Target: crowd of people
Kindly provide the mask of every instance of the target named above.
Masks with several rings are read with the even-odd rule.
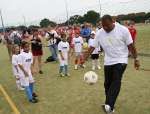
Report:
[[[14,28],[0,35],[8,50],[9,57],[12,62],[13,72],[16,78],[16,85],[19,90],[25,90],[27,95],[28,100],[33,103],[38,102],[37,96],[34,91],[33,87],[34,83],[34,79],[32,75],[38,73],[43,74],[42,66],[42,62],[43,48],[45,45],[45,41],[49,42],[47,46],[49,48],[51,55],[45,62],[58,61],[59,63],[59,73],[61,77],[70,76],[68,68],[69,62],[69,57],[73,55],[75,59],[74,62],[74,70],[78,70],[80,68],[85,68],[86,59],[90,56],[92,60],[91,65],[91,70],[101,69],[99,58],[100,53],[103,51],[105,56],[104,59],[104,64],[105,82],[104,84],[106,96],[106,100],[105,105],[102,106],[105,112],[111,114],[114,110],[114,106],[121,87],[121,81],[122,77],[127,65],[129,50],[135,60],[135,68],[138,69],[139,67],[139,61],[137,57],[137,53],[135,48],[136,30],[133,25],[133,23],[130,24],[128,28],[114,21],[111,16],[105,15],[102,19],[101,23],[99,23],[97,27],[93,27],[90,23],[85,23],[81,26],[78,25],[66,27],[66,26],[57,27],[39,28],[41,29],[33,28],[30,32],[26,30],[22,31],[19,31]]]

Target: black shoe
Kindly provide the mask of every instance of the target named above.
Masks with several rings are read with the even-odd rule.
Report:
[[[28,101],[32,103],[37,103],[38,101],[38,100],[34,98],[31,100]]]
[[[35,93],[34,93],[31,95],[35,98],[39,96]]]
[[[40,69],[39,74],[43,74],[43,70],[42,72]]]

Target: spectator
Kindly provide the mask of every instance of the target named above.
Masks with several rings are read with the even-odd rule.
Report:
[[[134,23],[132,22],[130,23],[128,28],[132,38],[133,42],[133,44],[135,44],[136,36],[137,32],[135,26],[134,28]]]
[[[92,31],[88,23],[84,23],[84,25],[81,30],[81,35],[84,39],[87,43],[90,37],[91,31]]]
[[[46,34],[46,38],[49,43],[49,48],[51,52],[53,60],[57,61],[57,56],[58,50],[57,41],[58,35],[56,31],[51,27],[48,27],[48,30]]]

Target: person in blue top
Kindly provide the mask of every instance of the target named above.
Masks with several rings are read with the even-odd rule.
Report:
[[[92,31],[88,23],[84,23],[84,24],[81,29],[81,35],[84,39],[87,43],[90,37],[91,31]]]

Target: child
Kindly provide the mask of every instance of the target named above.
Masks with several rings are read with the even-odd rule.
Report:
[[[73,39],[74,50],[76,58],[75,59],[75,70],[77,70],[79,66],[83,67],[84,69],[85,65],[84,67],[82,60],[83,60],[82,49],[83,43],[83,39],[84,38],[80,37],[80,33],[78,31],[77,33],[76,31],[75,36]]]
[[[99,64],[99,56],[100,48],[95,48],[95,49],[91,55],[92,63],[92,70],[95,70],[96,68],[101,69],[100,65]],[[89,45],[89,47],[93,47],[95,40],[95,33],[93,30],[91,33],[91,38],[90,38],[88,43]]]
[[[58,54],[58,56],[60,64],[60,71],[59,69],[60,76],[69,76],[68,71],[68,57],[69,53],[68,55],[69,51],[69,43],[68,43],[66,38],[66,34],[62,34],[61,36],[62,40],[58,45],[59,56]],[[64,70],[64,74],[63,72]]]
[[[19,79],[19,74],[18,61],[18,56],[20,52],[20,49],[18,45],[14,45],[13,48],[12,52],[13,50],[12,54],[13,52],[12,59],[12,63],[13,73],[16,79],[16,83],[18,91],[19,90],[23,90],[25,89],[21,86],[20,77]]]
[[[29,51],[30,49],[29,43],[28,43],[24,41],[23,43],[22,41],[22,46],[23,52],[20,53],[19,58],[18,65],[20,69],[19,72],[20,70],[20,75],[21,83],[25,88],[26,93],[29,101],[32,103],[36,103],[39,101],[36,99],[37,95],[33,92],[33,88],[34,80],[32,76],[31,69],[32,63],[33,65],[33,60],[32,53]]]

